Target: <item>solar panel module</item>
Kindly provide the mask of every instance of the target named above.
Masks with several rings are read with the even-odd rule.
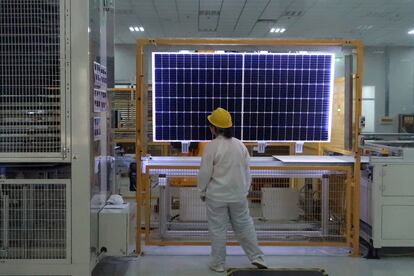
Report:
[[[233,117],[235,136],[244,141],[329,141],[330,135],[331,105],[333,78],[333,54],[329,53],[266,53],[164,53],[154,52],[152,61],[153,79],[153,127],[154,141],[206,141],[212,138],[207,126],[206,116],[219,106],[229,110]]]

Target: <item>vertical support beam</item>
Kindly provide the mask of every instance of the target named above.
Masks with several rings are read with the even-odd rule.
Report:
[[[24,239],[24,244],[25,248],[30,248],[28,242],[28,233],[29,231],[27,223],[28,223],[28,215],[29,204],[28,187],[24,185],[22,192],[22,231],[23,235],[22,236]],[[24,258],[28,258],[28,253],[26,250],[24,253]],[[32,197],[32,195],[29,196]]]
[[[345,63],[344,67],[345,71],[345,79],[344,102],[344,149],[348,150],[352,149],[353,131],[353,102],[353,90],[354,92],[353,85],[353,55],[345,55]]]
[[[167,222],[170,218],[171,201],[170,190],[169,182],[165,175],[161,176],[160,174],[159,178],[159,182],[158,184],[160,188],[159,206],[159,219],[160,235],[161,239],[162,239],[166,238],[167,230]]]
[[[166,186],[160,186],[159,206],[159,221],[160,235],[161,239],[164,239],[165,238],[166,230],[166,220],[167,222],[166,205],[167,195]]]
[[[390,112],[390,66],[390,57],[389,48],[387,47],[385,47],[385,52],[384,50],[385,58],[385,88],[384,105],[385,103],[384,110],[384,115],[389,118]]]
[[[360,175],[361,159],[360,138],[361,130],[360,126],[361,112],[362,90],[363,68],[364,61],[363,57],[364,55],[364,51],[362,42],[358,42],[356,45],[357,50],[357,54],[356,58],[357,62],[356,73],[355,107],[355,120],[354,129],[353,150],[355,158],[354,169],[353,174],[354,172],[353,203],[353,228],[352,235],[353,233],[352,242],[353,256],[360,256],[359,242],[360,222]]]
[[[322,184],[321,191],[322,189],[321,200],[321,221],[322,235],[326,236],[329,232],[328,230],[329,222],[329,176],[327,175],[323,175],[322,180]]]
[[[165,156],[169,155],[169,145],[166,143],[162,145],[162,155]]]
[[[2,241],[3,239],[2,245],[3,245],[1,249],[4,250],[5,250],[6,254],[9,246],[9,236],[8,238],[9,230],[9,196],[7,195],[0,195],[3,198],[2,203],[3,201],[2,212],[2,220],[3,230]]]
[[[323,155],[324,153],[324,148],[322,143],[318,143],[318,155]]]
[[[139,40],[137,44],[136,61],[136,71],[137,75],[136,82],[136,162],[137,166],[136,171],[137,171],[136,184],[137,221],[136,232],[136,253],[139,254],[142,252],[141,239],[142,234],[141,227],[142,214],[143,198],[143,188],[142,190],[143,182],[141,158],[145,155],[143,154],[144,132],[143,128],[144,124],[143,116],[144,104],[143,97],[144,99],[144,68],[143,53],[145,44],[144,40]]]
[[[351,169],[347,171],[346,186],[346,190],[345,194],[346,198],[346,241],[347,245],[351,246],[351,238],[352,214],[352,196],[351,198],[352,192],[352,169]]]
[[[70,24],[70,41],[67,42],[67,49],[66,53],[70,53],[70,88],[66,92],[70,97],[70,109],[71,123],[70,127],[71,161],[71,182],[70,193],[71,207],[70,218],[72,223],[70,228],[72,240],[70,241],[71,245],[71,263],[73,267],[85,269],[93,268],[96,263],[96,240],[97,230],[90,226],[95,224],[93,220],[97,218],[97,211],[95,207],[91,205],[92,187],[94,171],[93,146],[93,96],[90,83],[92,78],[90,65],[91,59],[88,50],[91,45],[87,28],[90,24],[89,19],[89,5],[90,1],[76,0],[66,1],[66,11],[69,15],[66,19],[68,24]],[[50,270],[50,274],[60,274],[51,270]]]
[[[294,143],[290,143],[288,144],[289,146],[289,155],[295,155],[296,151],[295,153],[295,148],[296,144]]]
[[[149,172],[147,169],[147,171],[143,178],[143,184],[145,188],[145,194],[143,200],[145,204],[145,241],[148,242],[150,238],[151,210],[151,188],[150,181]]]

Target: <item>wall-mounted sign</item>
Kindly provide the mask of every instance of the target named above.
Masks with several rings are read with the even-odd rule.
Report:
[[[108,103],[107,96],[107,71],[106,67],[96,62],[94,62],[94,112],[103,112],[107,111],[107,101]]]

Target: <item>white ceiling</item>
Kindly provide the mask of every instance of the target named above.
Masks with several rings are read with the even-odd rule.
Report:
[[[414,46],[414,35],[407,35],[408,30],[414,29],[414,0],[116,0],[116,12],[115,43],[134,43],[138,37],[234,37],[265,38],[279,37],[288,38],[352,38],[363,39],[365,44],[373,46],[398,45],[403,46]],[[286,33],[278,34],[268,32],[273,27],[279,27],[286,28]],[[128,26],[141,26],[145,27],[145,32],[130,32]]]

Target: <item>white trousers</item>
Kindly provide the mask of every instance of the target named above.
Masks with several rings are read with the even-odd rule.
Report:
[[[211,260],[210,265],[224,265],[226,256],[226,244],[227,228],[230,221],[232,228],[235,233],[238,240],[250,261],[257,259],[259,257],[263,257],[263,253],[258,246],[257,238],[252,218],[249,213],[248,203],[247,199],[240,202],[231,203],[219,202],[208,199],[206,201],[209,231],[211,242]]]

